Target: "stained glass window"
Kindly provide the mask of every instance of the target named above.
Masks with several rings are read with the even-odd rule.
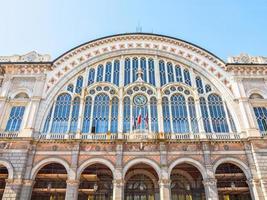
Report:
[[[168,80],[169,84],[170,82],[174,82],[174,78],[173,67],[172,63],[168,62],[167,65],[168,76]]]
[[[95,71],[94,67],[93,69],[92,67],[89,71],[88,80],[88,85],[90,85],[94,83]]]
[[[120,73],[119,74],[120,70],[120,61],[119,60],[115,60],[114,63],[114,68],[113,83],[118,86],[119,86],[119,85],[120,75],[119,77]]]
[[[149,69],[149,83],[155,86],[155,73],[154,66],[154,62],[152,58],[151,57],[148,61]]]
[[[259,128],[261,133],[265,133],[267,130],[267,109],[264,107],[254,107],[254,111],[257,121]]]
[[[75,92],[79,94],[81,93],[83,84],[83,77],[81,76],[80,75],[77,79],[76,83],[76,87]]]
[[[131,68],[130,59],[128,58],[125,59],[125,63],[124,78],[124,85],[126,85],[130,83],[130,72]]]
[[[25,107],[23,106],[16,106],[12,107],[7,124],[5,131],[9,131],[10,132],[15,131],[19,131],[21,125],[21,121],[22,122],[25,109]]]
[[[111,82],[111,70],[112,66],[111,62],[109,62],[106,64],[105,73],[105,81],[107,82]]]
[[[111,127],[110,129],[111,133],[117,133],[118,129],[118,98],[116,97],[115,96],[112,100],[111,116]]]
[[[97,77],[96,78],[97,82],[99,82],[103,81],[103,65],[99,65],[97,69]]]
[[[165,64],[163,60],[160,60],[159,63],[160,76],[160,80],[161,86],[162,86],[166,84],[166,75],[165,68]]]

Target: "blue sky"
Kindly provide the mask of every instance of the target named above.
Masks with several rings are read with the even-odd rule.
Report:
[[[236,55],[243,51],[253,55],[263,55],[267,56],[267,0],[71,0],[0,0],[0,55],[4,55],[23,54],[33,50],[43,53],[48,53],[55,58],[72,48],[84,42],[104,36],[121,33],[130,32],[135,32],[139,23],[142,28],[142,32],[150,32],[172,36],[194,43],[210,51],[224,60],[231,55]]]

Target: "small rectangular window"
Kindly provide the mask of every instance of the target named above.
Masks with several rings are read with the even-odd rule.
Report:
[[[25,109],[25,107],[23,106],[15,106],[13,107],[12,107],[7,124],[5,131],[11,132],[15,131],[19,131],[23,117]]]

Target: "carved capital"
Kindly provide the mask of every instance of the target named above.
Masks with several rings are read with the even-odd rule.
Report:
[[[67,185],[74,186],[80,185],[79,184],[79,180],[68,180],[66,181]]]
[[[216,186],[217,184],[217,180],[214,178],[206,178],[208,179],[204,179],[202,182],[204,186]]]

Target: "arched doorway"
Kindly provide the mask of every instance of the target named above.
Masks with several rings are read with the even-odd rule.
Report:
[[[197,168],[189,164],[183,163],[185,164],[180,164],[174,167],[172,170],[170,178],[171,180],[171,199],[174,200],[205,200],[205,192],[204,188],[203,183],[202,184],[203,179],[201,174]]]
[[[217,180],[217,185],[219,197],[220,200],[250,200],[251,198],[249,188],[246,182],[247,179],[243,171],[237,166],[231,163],[225,163],[221,164],[217,167],[215,175]]]
[[[93,164],[84,169],[81,175],[80,180],[78,199],[81,200],[112,200],[113,190],[113,175],[111,170],[106,166],[102,164]]]
[[[37,175],[36,176],[31,199],[34,200],[64,200],[65,198],[66,188],[67,172],[65,168],[65,167],[60,164],[56,163],[52,163],[47,165],[46,165],[38,171]]]
[[[125,176],[125,184],[124,199],[127,200],[158,200],[159,198],[158,177],[158,176],[155,170],[150,166],[146,164],[141,163],[133,166],[128,170]]]
[[[0,199],[2,199],[4,193],[6,182],[7,177],[8,179],[8,171],[6,167],[2,165],[0,165]]]

